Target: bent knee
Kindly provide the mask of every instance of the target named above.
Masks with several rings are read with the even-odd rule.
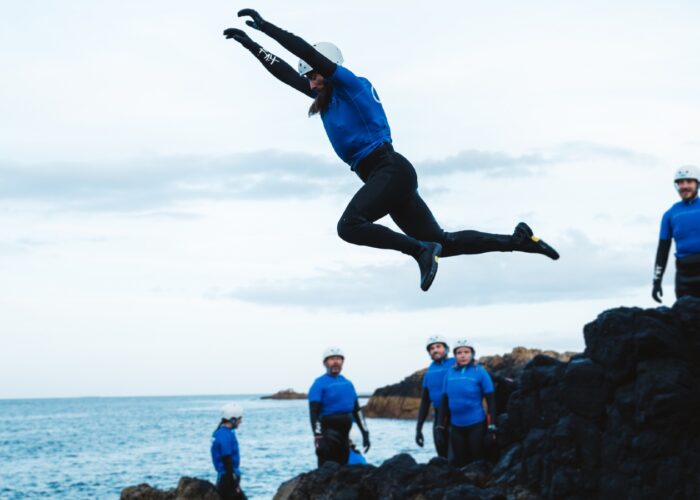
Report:
[[[339,220],[337,224],[337,233],[340,238],[347,242],[352,242],[356,233],[357,228],[367,221],[365,221],[355,216],[347,216],[343,215]]]

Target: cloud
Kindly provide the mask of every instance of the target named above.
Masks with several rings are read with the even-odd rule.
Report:
[[[306,154],[263,151],[254,153],[215,157],[192,156],[143,158],[123,164],[97,164],[61,163],[34,164],[0,163],[0,197],[10,201],[28,201],[57,205],[64,209],[118,211],[144,210],[167,206],[175,202],[203,199],[310,197],[334,193],[354,180],[343,165],[320,157]]]
[[[321,270],[312,278],[263,283],[240,288],[218,296],[263,305],[289,306],[310,309],[334,309],[357,313],[382,310],[408,310],[471,306],[499,303],[529,303],[568,300],[577,300],[610,297],[647,284],[650,266],[646,249],[641,249],[637,252],[616,250],[597,245],[580,232],[570,230],[558,247],[562,257],[556,263],[542,256],[517,253],[495,253],[473,256],[461,256],[442,260],[435,283],[428,293],[420,292],[418,267],[412,259],[407,259],[405,264],[394,266],[370,266],[352,269]]]
[[[338,160],[308,154],[269,150],[250,153],[215,157],[188,156],[142,158],[121,164],[107,163],[61,163],[27,164],[0,161],[0,196],[7,201],[23,201],[46,204],[63,209],[129,212],[158,209],[182,202],[196,200],[310,198],[352,192],[361,182]],[[440,176],[456,173],[488,173],[492,175],[534,175],[557,164],[575,161],[591,161],[604,158],[640,163],[653,162],[651,157],[616,147],[586,143],[568,143],[552,149],[518,156],[502,152],[468,150],[443,160],[429,160],[416,165],[423,177]]]
[[[650,165],[656,162],[653,156],[614,146],[585,142],[571,142],[561,144],[549,150],[535,152],[522,155],[513,155],[503,152],[498,152],[471,150],[463,151],[456,155],[442,160],[429,160],[420,164],[420,170],[423,175],[447,175],[457,173],[487,173],[498,176],[528,176],[540,173],[546,168],[559,164],[575,162],[610,160],[621,161],[643,165]]]

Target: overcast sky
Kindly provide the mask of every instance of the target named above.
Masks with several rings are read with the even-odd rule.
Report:
[[[304,391],[322,371],[321,352],[331,344],[346,349],[346,374],[362,392],[395,382],[428,363],[423,339],[434,333],[471,340],[480,355],[509,352],[515,346],[581,351],[583,326],[606,308],[625,306],[651,307],[651,276],[661,214],[677,200],[671,177],[679,164],[700,163],[700,37],[700,3],[689,1],[597,1],[331,2],[269,0],[253,2],[27,0],[5,4],[0,22],[0,295],[0,398],[270,392],[289,387]],[[444,228],[508,233],[523,219],[563,255],[556,263],[541,256],[504,253],[443,259],[430,292],[420,292],[417,264],[402,254],[346,244],[335,235],[336,221],[361,182],[332,152],[318,117],[307,118],[308,98],[274,80],[242,46],[221,36],[224,27],[243,27],[258,42],[295,66],[297,59],[263,34],[247,28],[234,13],[250,5],[267,19],[311,41],[333,41],[342,49],[347,67],[374,83],[384,104],[396,149],[416,165],[421,193]],[[673,262],[664,280],[666,305],[673,301]]]

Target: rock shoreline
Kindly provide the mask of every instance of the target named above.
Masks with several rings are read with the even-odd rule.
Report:
[[[522,369],[514,389],[498,418],[497,444],[489,453],[489,461],[480,461],[457,470],[437,458],[426,464],[418,464],[408,455],[397,455],[378,466],[342,466],[328,464],[283,483],[274,497],[278,500],[326,499],[402,499],[417,500],[440,499],[574,499],[665,498],[671,500],[700,498],[700,299],[682,297],[672,308],[662,307],[655,309],[619,308],[606,311],[584,327],[585,351],[566,360],[537,353]],[[126,496],[122,500],[157,500],[176,497],[146,497]]]

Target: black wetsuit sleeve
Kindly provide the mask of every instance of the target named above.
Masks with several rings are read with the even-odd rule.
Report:
[[[447,426],[450,420],[449,400],[447,394],[443,394],[441,402],[440,407],[437,413],[437,425],[444,427],[448,427]]]
[[[315,436],[321,434],[321,424],[320,420],[321,406],[321,402],[310,402],[309,404],[310,418],[312,430]]]
[[[422,430],[423,425],[427,417],[431,402],[429,396],[429,392],[427,388],[423,388],[421,396],[421,400],[419,409],[418,413],[417,424],[417,429]],[[438,408],[435,412],[437,413]],[[434,416],[437,418],[437,415]]]
[[[661,281],[666,267],[671,246],[671,240],[661,240],[660,238],[658,246],[654,270],[654,281]]]
[[[275,40],[287,50],[304,61],[325,78],[331,77],[335,72],[337,65],[317,51],[314,47],[298,36],[284,30],[267,21],[262,28],[263,32]]]
[[[358,399],[357,401],[356,399],[355,404],[353,411],[353,417],[358,426],[362,434],[368,432],[367,425],[361,410]]]
[[[487,408],[490,422],[489,423],[496,426],[496,417],[497,413],[496,411],[495,394],[493,391],[492,393],[484,394],[487,402]]]
[[[252,40],[244,46],[259,60],[266,70],[282,82],[292,87],[308,96],[313,98],[315,94],[310,87],[309,80],[299,75],[297,71],[282,59],[271,53]]]

